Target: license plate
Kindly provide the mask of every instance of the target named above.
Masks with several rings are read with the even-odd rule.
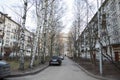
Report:
[[[54,60],[52,61],[56,61],[58,60]]]

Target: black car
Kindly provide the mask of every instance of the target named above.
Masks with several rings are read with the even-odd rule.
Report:
[[[52,57],[49,62],[49,65],[61,65],[62,62],[59,56],[52,56]]]
[[[10,65],[5,61],[1,59],[0,60],[0,79],[1,79],[9,75],[10,75]]]

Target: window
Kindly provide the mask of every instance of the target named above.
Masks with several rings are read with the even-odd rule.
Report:
[[[10,46],[7,44],[5,44],[5,46]]]
[[[119,11],[120,9],[120,2],[118,3],[119,7]]]
[[[10,32],[10,30],[7,30],[7,32]]]
[[[10,45],[13,45],[11,42]]]
[[[118,30],[114,30],[113,33],[113,35],[118,35],[119,34]]]
[[[9,22],[8,24],[8,29],[10,29],[11,28],[11,24]]]
[[[112,20],[113,26],[117,24],[117,18],[113,18]]]
[[[6,40],[6,43],[9,43],[9,40]]]
[[[112,11],[116,10],[116,8],[115,1],[113,1],[110,6],[110,10]]]
[[[6,35],[9,36],[11,34],[7,32]]]
[[[16,28],[15,30],[15,34],[17,32]]]
[[[13,39],[13,36],[11,36],[11,39]]]
[[[9,38],[10,37],[6,37],[7,41]]]
[[[0,43],[2,43],[2,40],[0,40]]]
[[[16,39],[16,36],[14,34],[13,38]]]
[[[117,17],[117,13],[115,11],[112,15],[113,18],[116,18]]]
[[[114,30],[118,29],[118,25],[114,25],[113,28]]]
[[[15,31],[13,28],[12,30],[13,34]]]
[[[114,43],[119,43],[119,38],[115,38],[114,41]]]

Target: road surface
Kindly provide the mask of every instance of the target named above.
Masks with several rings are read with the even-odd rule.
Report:
[[[63,61],[61,66],[51,66],[39,73],[34,75],[30,75],[22,77],[10,78],[4,79],[7,80],[99,80],[88,75],[79,68],[76,64],[77,63],[75,63],[66,57],[65,58]]]

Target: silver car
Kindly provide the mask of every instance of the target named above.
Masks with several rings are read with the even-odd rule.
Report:
[[[0,79],[1,79],[9,75],[10,75],[10,65],[5,61],[0,59]]]

